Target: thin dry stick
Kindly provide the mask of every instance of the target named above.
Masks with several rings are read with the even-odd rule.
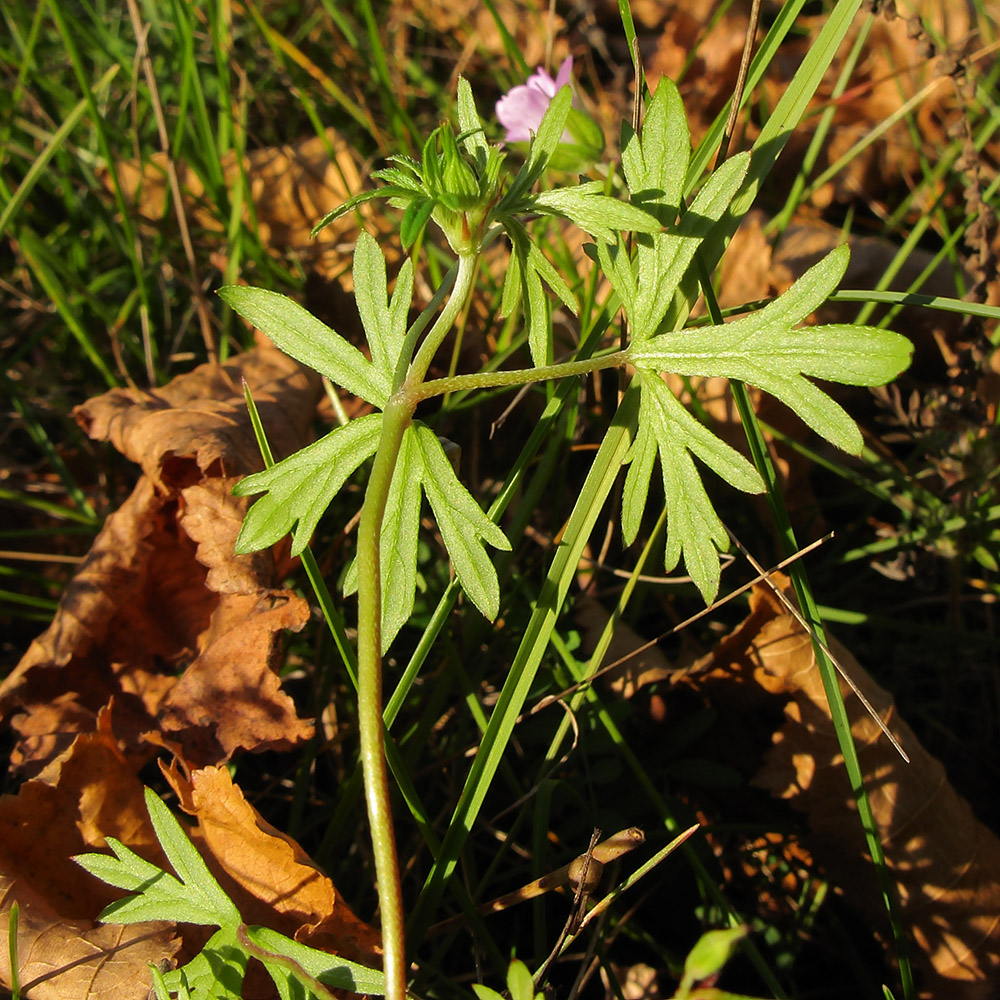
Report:
[[[640,829],[631,827],[591,846],[588,851],[558,869],[531,882],[512,892],[479,906],[476,912],[482,915],[489,915],[538,897],[549,891],[577,885],[587,881],[587,873],[595,866],[594,874],[599,874],[595,867],[611,863],[642,844],[646,838]],[[464,922],[464,916],[457,915],[432,926],[427,932],[428,936],[435,935]]]
[[[128,9],[139,48],[139,55],[149,91],[161,147],[165,156],[166,170],[181,238],[190,273],[191,285],[204,343],[211,363],[218,360],[211,323],[211,315],[203,290],[185,213],[177,171],[171,153],[170,142],[146,38],[136,0],[128,0]]]
[[[556,957],[560,957],[594,919],[604,916],[610,905],[671,854],[699,829],[700,824],[696,823],[679,834],[669,843],[635,871],[593,907],[583,919],[577,931],[564,939]],[[570,997],[577,996],[592,972],[591,957],[598,943],[603,937],[602,933],[597,933],[591,937],[580,973],[569,994]],[[544,966],[534,978],[536,985],[540,982]]]
[[[548,956],[537,970],[533,978],[535,984],[541,983],[549,967],[559,955],[564,941],[570,936],[576,934],[579,929],[589,895],[597,886],[603,873],[603,864],[594,860],[593,853],[600,836],[600,829],[594,828],[587,853],[576,860],[578,880],[576,885],[572,907],[562,930]]]
[[[801,614],[799,610],[788,598],[771,577],[770,572],[764,570],[751,554],[736,537],[731,530],[727,529],[729,536],[757,572],[763,574],[763,580],[783,605],[831,661],[839,674],[852,690],[866,710],[906,763],[910,763],[910,759],[881,717],[831,650],[819,637]]]
[[[804,547],[769,570],[759,570],[757,576],[722,598],[614,661],[602,667],[591,675],[558,693],[545,696],[528,711],[522,714],[516,721],[520,722],[590,684],[600,676],[620,666],[668,637],[692,624],[767,579],[768,575],[781,570],[821,545],[833,537],[833,531]]]
[[[715,170],[719,168],[726,158],[739,113],[758,25],[760,9],[760,0],[753,0],[749,19],[741,62],[728,116],[715,163]]]

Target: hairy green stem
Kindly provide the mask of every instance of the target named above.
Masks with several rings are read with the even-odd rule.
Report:
[[[471,390],[520,385],[581,375],[624,365],[628,360],[628,351],[619,351],[598,357],[529,369],[483,372],[454,376],[428,381],[413,390],[414,397],[421,401],[445,393]]]
[[[366,491],[358,531],[358,711],[361,758],[379,898],[387,1000],[406,1000],[407,965],[405,950],[405,927],[399,867],[395,843],[382,715],[382,655],[381,530],[393,475],[404,436],[420,398],[418,390],[434,354],[459,313],[471,291],[475,256],[462,256],[459,265],[453,293],[421,345],[405,379],[384,407],[380,440]]]

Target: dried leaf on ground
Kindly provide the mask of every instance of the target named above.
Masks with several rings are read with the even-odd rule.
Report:
[[[36,774],[81,732],[91,731],[99,709],[116,699],[116,734],[139,764],[152,753],[141,734],[172,725],[173,738],[185,744],[194,763],[222,762],[238,747],[289,746],[310,732],[276,682],[272,666],[283,628],[302,627],[308,610],[297,596],[275,588],[286,572],[281,549],[236,557],[232,546],[248,501],[230,496],[235,478],[262,466],[242,396],[241,378],[250,385],[276,453],[281,457],[308,441],[317,380],[269,345],[244,354],[222,366],[205,365],[148,394],[115,389],[77,409],[78,418],[92,436],[108,440],[145,470],[132,494],[107,521],[62,599],[52,624],[31,646],[15,670],[0,685],[0,711],[19,734],[10,761],[25,776]],[[220,696],[238,689],[256,693],[240,697],[239,721]],[[184,669],[192,671],[192,679],[166,702]],[[212,697],[209,705],[196,706],[190,698],[196,693]],[[211,671],[213,684],[194,680]]]
[[[955,84],[937,59],[930,57],[911,33],[909,20],[918,16],[942,43],[937,52],[964,53],[976,37],[990,38],[990,26],[976,22],[971,5],[933,3],[928,0],[897,0],[898,18],[858,18],[812,103],[816,109],[835,106],[835,116],[812,175],[816,177],[918,94],[922,96],[913,113],[914,125],[931,149],[951,145],[947,127],[963,120],[967,100],[959,96]],[[732,5],[716,17],[717,4],[670,2],[643,9],[644,29],[655,39],[656,48],[646,66],[651,79],[664,75],[681,82],[681,91],[691,119],[693,137],[697,143],[733,93],[747,26],[747,7]],[[904,117],[859,153],[811,197],[820,209],[835,201],[882,202],[893,185],[905,193],[922,178],[921,152],[913,143],[909,124]],[[817,33],[822,13],[797,20],[802,33],[785,45],[775,72],[762,81],[761,99],[773,108]],[[859,31],[871,29],[844,95],[834,98],[834,87]],[[799,161],[812,137],[808,125],[819,120],[817,115],[807,115],[784,156]],[[752,116],[743,125],[742,142],[751,142],[760,131]],[[613,3],[607,5],[609,19],[616,13]],[[783,176],[792,177],[795,171],[786,169]]]
[[[225,768],[207,767],[185,775],[176,766],[163,770],[179,797],[182,808],[199,821],[195,836],[209,865],[248,923],[264,924],[314,948],[326,950],[362,964],[380,967],[380,933],[353,914],[330,880],[317,869],[297,843],[268,824],[248,802]]]
[[[968,803],[949,784],[941,763],[926,752],[894,709],[891,698],[838,643],[831,644],[841,663],[892,729],[912,759],[905,764],[843,681],[842,687],[879,834],[902,902],[904,923],[920,951],[914,956],[923,973],[926,995],[975,1000],[988,997],[1000,968],[1000,840],[976,819]],[[809,638],[765,587],[754,591],[750,616],[709,655],[689,670],[678,672],[673,681],[695,688],[715,704],[730,698],[741,717],[752,716],[777,697],[784,703],[785,723],[773,736],[774,745],[752,782],[807,813],[812,834],[806,843],[853,906],[857,906],[871,926],[885,928],[885,915],[853,802]]]
[[[332,273],[345,271],[344,280],[351,282],[345,247],[351,246],[356,235],[356,222],[353,214],[324,229],[314,240],[310,235],[312,228],[323,216],[363,189],[355,151],[331,128],[322,135],[314,136],[297,143],[253,150],[240,162],[232,151],[221,160],[226,189],[235,192],[245,175],[249,188],[249,196],[262,244],[276,254],[293,253],[321,271]],[[154,154],[145,164],[124,160],[115,165],[126,197],[136,205],[140,216],[155,224],[174,211],[169,202],[165,154]],[[206,193],[202,179],[182,161],[175,164],[187,214],[198,228],[215,235],[224,233],[226,223]],[[249,209],[244,212],[245,224],[252,225]]]
[[[73,856],[104,845],[105,836],[115,836],[153,860],[164,863],[146,814],[141,783],[118,747],[111,729],[111,710],[101,711],[94,732],[76,737],[71,746],[35,778],[24,783],[17,794],[0,797],[0,926],[6,927],[11,903],[19,903],[19,972],[22,994],[40,1000],[90,1000],[94,997],[146,1000],[149,988],[148,964],[170,959],[181,947],[172,924],[150,923],[122,926],[97,924],[96,919],[102,908],[120,893],[94,880],[71,860]],[[8,949],[0,947],[0,984],[11,987]]]
[[[494,72],[497,58],[506,60],[505,40],[497,23],[503,25],[510,32],[527,65],[533,69],[550,59],[550,66],[558,67],[568,53],[564,43],[566,24],[564,18],[551,10],[549,5],[535,0],[501,0],[488,6],[473,0],[407,0],[391,5],[390,33],[418,26],[429,30],[441,40],[460,50],[459,65],[455,70],[471,77]]]

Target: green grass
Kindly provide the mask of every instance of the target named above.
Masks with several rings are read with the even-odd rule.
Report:
[[[5,3],[0,38],[0,279],[3,297],[2,575],[3,669],[9,672],[50,615],[74,566],[55,557],[82,556],[106,515],[127,496],[137,471],[111,449],[88,442],[71,417],[71,408],[112,387],[156,388],[217,352],[221,358],[249,347],[249,335],[211,292],[239,280],[310,297],[306,264],[263,246],[245,173],[225,182],[228,158],[336,128],[365,161],[414,150],[452,105],[454,65],[461,56],[485,116],[498,93],[528,71],[503,5],[489,4],[504,54],[490,52],[465,29],[444,35],[417,14],[403,31],[393,4],[361,0],[300,4],[138,4],[155,88],[145,74],[128,8],[119,4]],[[778,916],[756,911],[766,874],[738,875],[738,850],[761,829],[796,840],[803,821],[748,786],[716,787],[726,738],[699,706],[659,688],[669,708],[666,731],[598,686],[584,685],[559,708],[521,718],[541,697],[580,683],[598,667],[600,655],[583,648],[575,614],[579,559],[600,550],[618,497],[628,393],[616,417],[615,386],[568,383],[532,390],[491,440],[489,427],[511,400],[503,393],[478,410],[455,393],[432,420],[463,448],[463,475],[506,529],[515,551],[501,558],[502,622],[494,628],[468,610],[431,540],[422,550],[417,612],[392,650],[385,693],[391,767],[401,789],[397,815],[419,995],[461,997],[478,973],[497,982],[513,949],[533,968],[546,956],[562,923],[566,904],[550,900],[474,924],[482,950],[474,956],[467,934],[422,939],[428,925],[556,867],[586,846],[591,830],[641,825],[655,848],[702,815],[713,829],[713,848],[697,837],[657,868],[613,913],[596,948],[600,962],[644,962],[679,973],[687,949],[704,927],[746,922],[754,931],[728,982],[747,993],[800,996],[832,984],[845,996],[890,982],[896,997],[910,995],[816,870]],[[811,460],[819,514],[838,535],[812,556],[797,583],[802,605],[833,625],[994,829],[1000,819],[987,779],[996,767],[997,705],[991,670],[1000,529],[991,413],[937,365],[901,384],[903,404],[915,390],[925,423],[871,404],[862,421],[875,433],[858,463],[774,432],[783,446]],[[357,508],[357,494],[340,498],[292,585],[313,593],[336,638],[318,628],[289,639],[289,659],[306,664],[306,680],[295,687],[301,715],[320,714],[331,700],[344,733],[331,747],[318,739],[296,755],[240,758],[236,778],[271,822],[298,837],[362,916],[376,908],[357,772],[349,631],[354,610],[336,598],[338,533]],[[839,302],[858,302],[858,318],[892,325],[904,304],[976,316],[995,343],[997,311],[962,299],[963,278],[951,297],[921,293],[932,264],[944,261],[957,275],[971,218],[962,200],[961,141],[924,149],[915,102],[898,113],[921,160],[912,188],[875,217],[863,198],[830,210],[829,222],[891,240],[898,252],[876,289],[838,292]],[[845,92],[866,40],[842,41],[860,0],[835,4],[785,95],[762,119],[744,199],[770,205],[775,239],[820,186],[844,173],[878,136],[880,125],[833,164],[821,154],[839,124],[835,102],[814,116],[807,105],[836,50],[849,52],[832,96]],[[632,577],[597,576],[608,611],[651,638],[699,608],[693,586],[659,586],[638,579],[658,571],[658,521],[626,552],[612,533],[605,560]],[[190,246],[171,200],[158,220],[139,217],[114,169],[125,160],[148,166],[164,149],[155,106],[163,107],[167,151],[199,183],[212,225],[186,214]],[[725,522],[767,564],[779,561],[793,541],[776,482],[770,517],[715,489]],[[472,318],[453,358],[487,353],[478,336],[494,337],[506,365],[525,348],[518,326],[496,321],[499,287],[484,274],[483,327]],[[761,35],[743,106],[760,117],[758,89],[798,29],[803,3],[789,2]],[[976,149],[995,145],[997,65],[982,62],[968,121]],[[738,601],[664,644],[669,655],[707,650],[746,610]],[[613,312],[581,278],[579,341],[590,352],[616,334]],[[724,108],[695,151],[687,187],[700,185],[721,134]],[[920,249],[932,262],[908,290],[886,292],[892,277]],[[786,172],[783,145],[803,123],[812,133],[804,155]],[[432,285],[450,262],[427,244],[420,249]],[[583,962],[580,954],[551,973],[567,993]],[[724,593],[754,574],[740,559],[723,577]],[[676,732],[696,719],[706,730],[685,745]],[[552,257],[573,260],[558,232],[552,232]],[[632,39],[612,17],[601,23],[609,37]],[[709,272],[723,251],[721,242],[702,251]],[[975,377],[977,356],[968,356],[960,374]],[[606,85],[611,76],[598,54],[594,70]],[[995,180],[982,197],[996,206]]]

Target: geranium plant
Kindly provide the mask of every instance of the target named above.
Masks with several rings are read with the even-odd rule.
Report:
[[[770,305],[727,324],[685,329],[695,255],[729,225],[732,202],[745,187],[751,155],[735,155],[710,175],[690,202],[683,195],[692,150],[678,88],[660,79],[639,132],[623,127],[621,161],[627,198],[610,196],[600,180],[546,188],[543,182],[567,134],[573,99],[565,63],[556,79],[538,77],[500,104],[510,139],[528,139],[522,166],[511,171],[503,149],[488,142],[467,81],[458,81],[457,128],[444,123],[428,137],[419,159],[400,156],[374,175],[384,186],[356,196],[319,225],[377,196],[402,210],[401,243],[408,249],[430,221],[439,228],[457,261],[432,303],[413,324],[408,323],[416,262],[407,258],[397,272],[391,296],[385,259],[374,237],[362,232],[354,251],[354,284],[369,357],[289,298],[265,289],[231,286],[219,291],[224,301],[286,352],[372,405],[374,412],[338,427],[312,445],[238,484],[239,495],[261,495],[249,510],[236,546],[241,553],[265,548],[291,532],[293,553],[302,553],[326,508],[352,475],[371,460],[358,529],[356,563],[347,580],[358,596],[358,708],[361,750],[380,901],[386,996],[403,1000],[408,985],[404,919],[383,732],[382,657],[413,611],[422,500],[425,496],[458,580],[471,603],[488,619],[497,616],[502,598],[490,551],[510,548],[505,534],[464,486],[432,426],[414,417],[418,403],[449,392],[511,387],[627,367],[634,373],[584,491],[592,510],[609,494],[622,464],[626,465],[621,526],[627,543],[636,538],[656,467],[663,483],[668,527],[664,566],[669,571],[682,562],[707,602],[720,589],[719,553],[728,547],[727,535],[702,483],[700,462],[741,492],[762,492],[761,472],[684,408],[661,375],[720,376],[757,386],[790,406],[814,431],[839,448],[859,452],[862,438],[852,418],[811,379],[880,386],[908,365],[911,348],[906,338],[870,326],[799,327],[840,282],[849,260],[846,246],[833,251]],[[554,364],[548,301],[552,294],[572,313],[579,307],[572,285],[544,255],[533,235],[531,219],[551,216],[578,226],[594,240],[589,252],[605,275],[627,324],[628,340],[609,350],[587,341],[572,359]],[[509,242],[510,256],[501,296],[502,314],[521,312],[533,367],[518,370],[478,371],[429,380],[431,363],[471,295],[478,258],[498,236]],[[496,712],[523,702],[534,668],[518,656]],[[475,791],[464,796],[449,834],[449,858],[479,809]],[[543,112],[525,137],[516,118],[528,105]],[[495,767],[493,755],[481,752],[475,766]],[[483,743],[504,737],[492,724]]]

